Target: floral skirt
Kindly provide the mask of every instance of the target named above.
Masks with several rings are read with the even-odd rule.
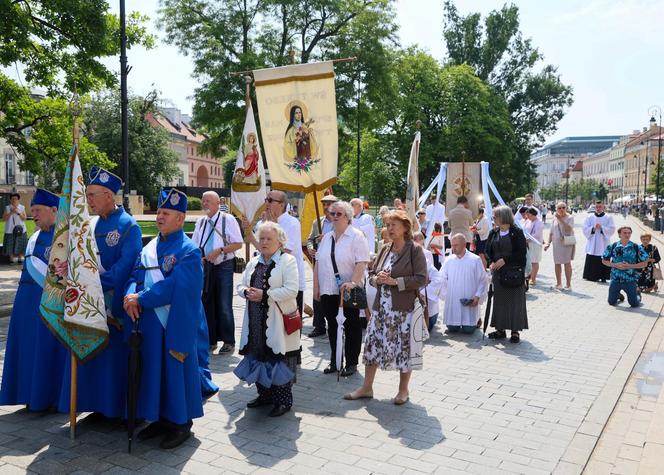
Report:
[[[403,372],[411,371],[410,358],[410,326],[407,312],[394,311],[382,304],[380,310],[372,312],[372,316],[368,324],[364,340],[363,364],[376,366],[383,370],[399,370]]]

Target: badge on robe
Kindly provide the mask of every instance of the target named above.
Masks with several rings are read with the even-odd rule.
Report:
[[[120,239],[120,234],[117,230],[113,230],[106,234],[105,242],[108,247],[113,247],[117,245]]]
[[[162,266],[163,271],[167,273],[171,271],[176,263],[176,259],[175,255],[169,255],[165,256],[163,261]]]

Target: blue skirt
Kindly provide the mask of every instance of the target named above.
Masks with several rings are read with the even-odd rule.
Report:
[[[295,375],[285,361],[258,361],[253,354],[247,354],[234,370],[234,374],[249,385],[257,383],[265,387],[278,386],[284,385],[293,381]]]

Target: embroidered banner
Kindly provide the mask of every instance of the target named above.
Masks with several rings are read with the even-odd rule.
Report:
[[[293,65],[254,71],[254,75],[261,131],[272,187],[284,190],[306,192],[325,189],[337,181],[338,141],[334,71],[332,62]]]
[[[447,212],[457,206],[457,198],[463,195],[468,199],[469,208],[472,212],[473,216],[477,216],[480,202],[482,195],[481,170],[479,162],[456,162],[448,164],[447,171],[447,181],[446,185],[447,195]]]
[[[413,223],[415,231],[419,230],[419,224],[416,215],[419,208],[419,177],[418,172],[419,166],[418,164],[420,139],[421,135],[419,131],[417,131],[411,149],[408,167],[406,198],[406,210],[410,219]]]
[[[94,356],[105,347],[108,341],[108,330],[103,292],[100,280],[97,259],[98,250],[92,229],[86,203],[84,182],[79,163],[77,146],[73,147],[66,171],[55,227],[53,240],[40,308],[43,321],[61,342],[72,351],[79,362],[85,362]],[[66,277],[61,270],[66,262]]]
[[[231,203],[233,215],[246,218],[252,225],[256,223],[264,209],[264,201],[266,197],[266,180],[259,141],[252,107],[250,103],[247,111],[243,133],[236,160],[231,187]]]

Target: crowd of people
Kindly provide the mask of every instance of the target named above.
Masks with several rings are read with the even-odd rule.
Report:
[[[156,222],[160,234],[143,247],[139,225],[114,199],[122,181],[107,170],[92,168],[86,193],[90,211],[99,216],[92,221],[99,254],[98,265],[106,298],[110,336],[107,348],[79,369],[78,411],[90,413],[91,421],[117,420],[126,416],[128,333],[137,321],[143,336],[143,364],[136,415],[150,423],[137,434],[140,441],[160,436],[163,449],[175,448],[191,436],[192,419],[203,416],[203,402],[218,391],[209,371],[209,355],[239,353],[243,358],[233,371],[240,380],[256,387],[257,395],[246,407],[272,406],[267,416],[279,417],[291,410],[301,351],[302,316],[305,309],[305,258],[313,266],[313,327],[308,337],[328,336],[330,358],[322,374],[351,377],[364,365],[363,384],[343,396],[347,401],[374,397],[373,382],[378,369],[399,371],[399,382],[392,402],[398,406],[408,402],[411,371],[422,368],[424,344],[440,319],[450,334],[469,334],[491,325],[490,339],[520,343],[522,332],[528,329],[527,291],[537,282],[543,252],[552,247],[557,289],[570,292],[575,251],[574,220],[564,203],[557,203],[547,237],[543,229],[548,208],[534,205],[531,194],[516,211],[505,205],[473,214],[465,195],[448,207],[435,196],[411,220],[400,198],[373,217],[359,198],[346,202],[328,193],[321,200],[324,215],[314,222],[303,246],[300,220],[295,217],[284,192],[274,189],[267,194],[263,219],[254,226],[231,215],[215,191],[202,194],[203,215],[197,219],[191,239],[183,232],[188,196],[171,187],[160,192]],[[0,405],[25,404],[30,411],[69,410],[69,356],[39,318],[39,295],[43,289],[59,198],[39,189],[32,200],[32,215],[38,230],[15,257],[25,259],[9,329],[0,394]],[[587,239],[584,278],[593,281],[610,281],[608,301],[614,306],[625,292],[629,305],[639,306],[639,292],[657,291],[659,253],[648,234],[641,236],[642,245],[632,244],[630,227],[618,228],[619,242],[610,243],[615,226],[599,201],[582,226]],[[25,210],[12,200],[5,213],[15,226],[24,228]],[[246,301],[242,318],[233,315],[233,274],[242,274],[234,290]],[[234,254],[247,242],[257,250],[244,267]],[[483,321],[480,309],[485,304],[489,321]],[[238,344],[234,336],[237,323],[241,328]]]

